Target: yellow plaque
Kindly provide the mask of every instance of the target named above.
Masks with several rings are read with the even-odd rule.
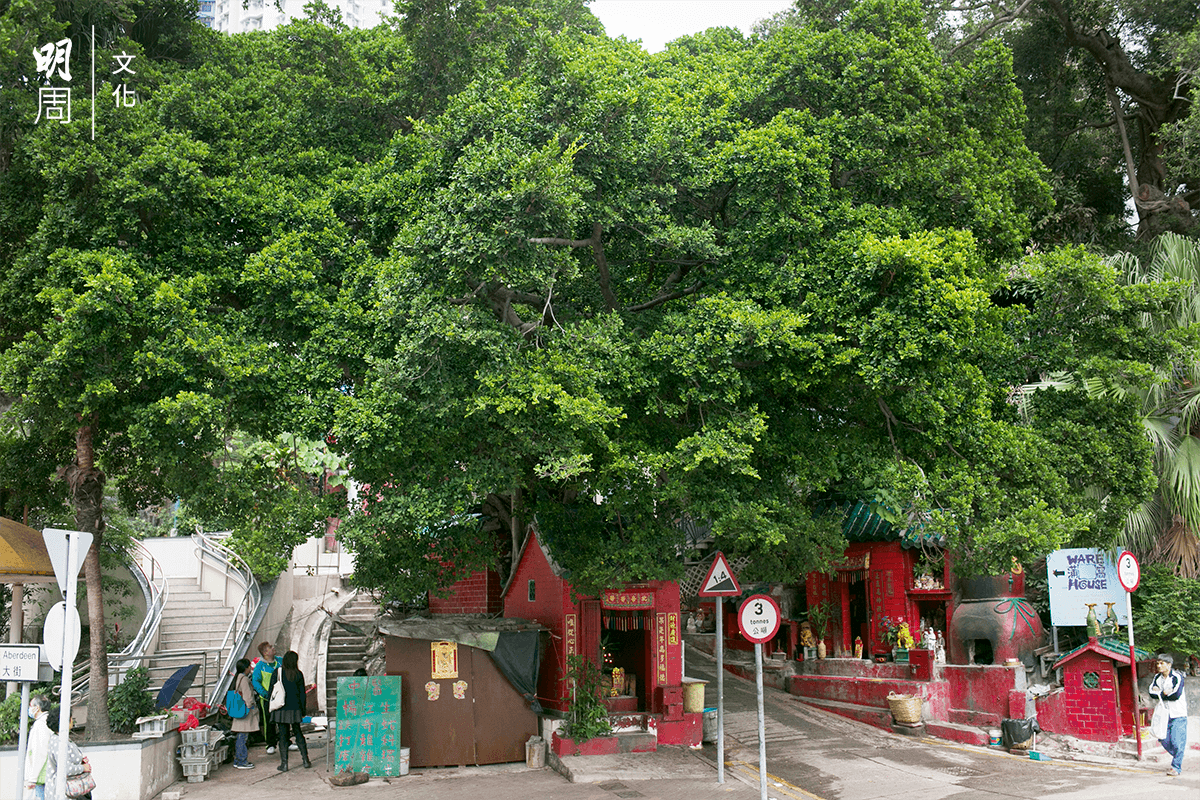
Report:
[[[453,679],[458,677],[457,654],[457,642],[444,641],[431,643],[431,678],[436,679]]]

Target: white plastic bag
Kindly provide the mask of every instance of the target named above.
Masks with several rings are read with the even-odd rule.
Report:
[[[1168,714],[1161,702],[1159,702],[1156,707],[1151,719],[1150,730],[1155,739],[1160,740],[1166,739],[1168,731],[1169,721]]]
[[[275,675],[275,680],[272,686],[269,698],[269,711],[274,711],[282,708],[285,703],[285,692],[282,679],[279,675]]]

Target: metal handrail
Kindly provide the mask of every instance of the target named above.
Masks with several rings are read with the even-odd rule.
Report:
[[[207,534],[198,530],[193,536],[200,569],[200,582],[203,586],[203,571],[206,565],[220,569],[227,584],[231,581],[243,590],[242,596],[233,608],[233,614],[219,648],[226,655],[225,663],[215,679],[210,696],[218,697],[222,695],[237,656],[244,651],[253,632],[249,627],[262,602],[261,589],[250,568],[240,556],[218,541],[217,537],[225,537],[228,533]]]
[[[108,654],[110,682],[113,675],[130,668],[126,664],[143,659],[147,648],[154,640],[161,623],[162,613],[169,596],[169,583],[161,566],[147,548],[136,540],[129,551],[132,558],[127,566],[141,587],[146,600],[147,611],[141,626],[129,644],[119,652]],[[72,682],[71,695],[73,703],[81,702],[86,695],[90,682],[90,661],[86,658],[73,668],[75,676]]]
[[[215,696],[208,693],[209,656],[215,655],[216,668],[219,669],[223,649],[215,648],[199,648],[158,651],[132,658],[121,664],[115,674],[119,675],[121,670],[127,671],[136,667],[142,662],[158,660],[173,659],[190,656],[200,656],[196,678],[193,682],[193,686],[198,686],[200,690],[200,702],[208,704],[207,697]]]

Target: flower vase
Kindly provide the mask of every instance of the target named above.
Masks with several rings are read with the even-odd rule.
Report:
[[[825,642],[822,640],[818,640],[817,647],[817,659],[825,659],[827,655],[827,648]]]

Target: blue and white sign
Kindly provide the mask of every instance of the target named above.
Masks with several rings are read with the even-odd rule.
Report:
[[[1058,626],[1085,626],[1089,604],[1093,604],[1097,618],[1103,623],[1107,615],[1107,603],[1113,603],[1119,624],[1127,625],[1129,621],[1126,606],[1126,591],[1118,580],[1117,567],[1110,553],[1098,549],[1076,548],[1055,551],[1047,556],[1046,563],[1052,625]]]

